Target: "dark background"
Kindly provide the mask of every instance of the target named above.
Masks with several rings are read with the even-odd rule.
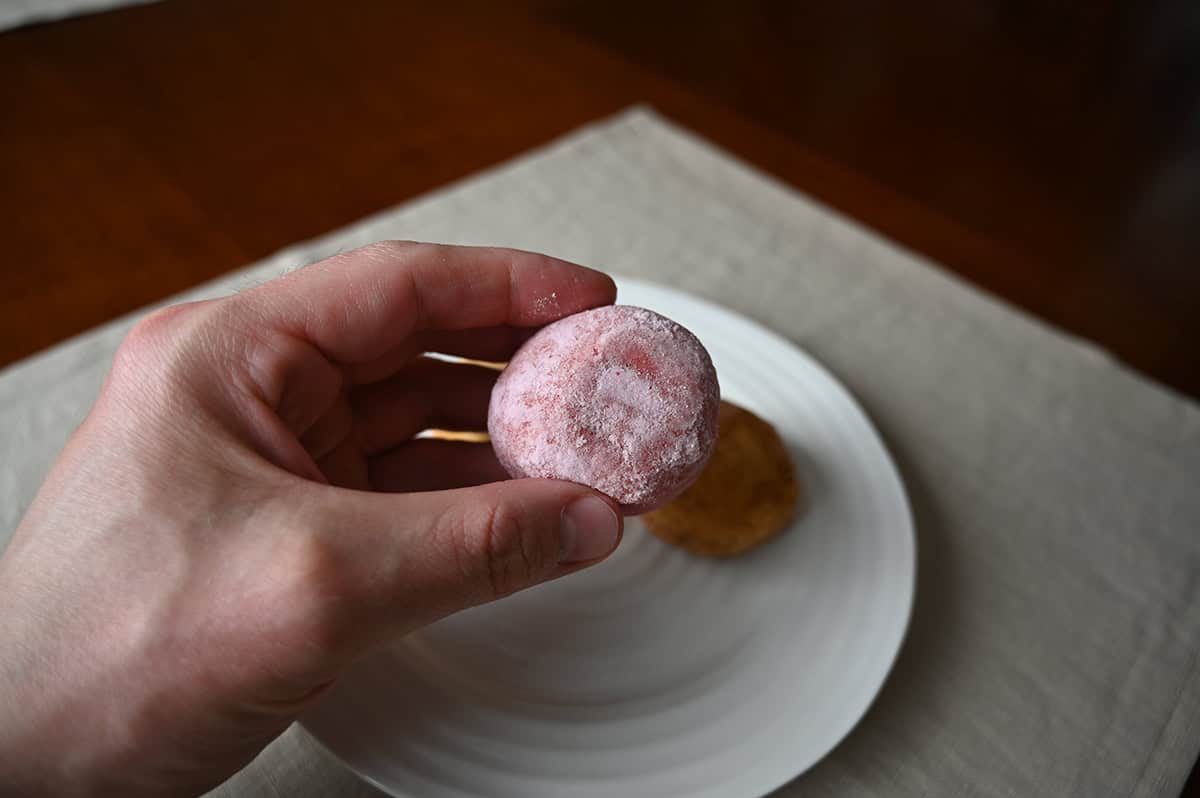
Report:
[[[0,207],[7,260],[0,306],[0,364],[11,361],[112,317],[498,161],[597,117],[641,100],[811,194],[1057,325],[1095,340],[1143,372],[1197,397],[1200,389],[1200,3],[1043,0],[839,0],[832,2],[693,0],[687,2],[543,0],[516,2],[342,2],[332,14],[326,1],[174,0],[0,34]]]
[[[1101,344],[1144,373],[1195,397],[1200,392],[1200,2],[1043,0],[672,1],[366,2],[315,0],[173,0],[0,34],[0,215],[5,257],[0,305],[0,366],[106,320],[480,169],[634,102],[646,102],[743,158],[1040,317]]]

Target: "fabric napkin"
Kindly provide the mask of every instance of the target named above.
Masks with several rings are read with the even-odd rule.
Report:
[[[47,22],[87,13],[91,13],[131,5],[149,3],[157,0],[0,0],[0,31],[34,23]]]

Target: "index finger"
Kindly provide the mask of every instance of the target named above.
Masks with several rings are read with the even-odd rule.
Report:
[[[616,285],[603,273],[545,255],[511,249],[451,246],[410,242],[381,242],[334,256],[247,292],[238,299],[254,305],[259,321],[313,343],[328,356],[343,363],[362,363],[397,348],[417,332],[428,330],[458,330],[505,325],[521,327],[540,326],[586,309],[614,302]]]

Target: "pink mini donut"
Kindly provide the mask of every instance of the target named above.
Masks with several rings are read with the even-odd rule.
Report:
[[[488,429],[497,457],[511,476],[565,479],[590,486],[617,500],[628,515],[654,510],[679,494],[698,476],[714,450],[718,432],[719,384],[710,357],[699,340],[684,327],[650,310],[629,306],[607,306],[575,314],[545,327],[522,346],[499,377],[490,399]]]

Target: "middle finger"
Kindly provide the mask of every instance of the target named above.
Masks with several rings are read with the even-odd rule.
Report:
[[[458,430],[486,430],[488,403],[498,372],[473,365],[452,363],[421,356],[401,369],[389,379],[360,388],[354,393],[353,403],[356,425],[361,430],[364,454],[370,456],[397,446],[423,430],[436,427]]]

